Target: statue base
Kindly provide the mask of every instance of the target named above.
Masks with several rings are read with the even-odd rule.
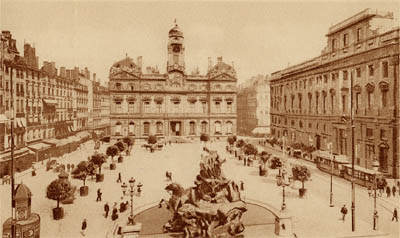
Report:
[[[142,224],[140,223],[135,223],[134,225],[130,224],[126,224],[126,225],[122,227],[122,231],[121,238],[127,237],[138,238],[141,230]]]

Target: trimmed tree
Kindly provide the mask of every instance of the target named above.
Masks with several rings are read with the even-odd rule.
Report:
[[[229,145],[233,145],[235,143],[235,139],[234,136],[228,136],[227,141]]]
[[[302,182],[302,188],[299,189],[299,196],[303,198],[306,193],[306,190],[304,186],[305,182],[309,180],[311,178],[311,174],[307,167],[305,166],[297,165],[292,168],[293,179],[294,181],[297,180]]]
[[[132,137],[128,137],[130,136],[123,138],[123,141],[126,145],[127,143],[129,153],[130,153],[133,146],[135,142],[135,139]]]
[[[150,135],[148,138],[147,143],[150,144],[156,144],[157,142],[157,137],[154,135]]]
[[[91,162],[96,165],[99,169],[99,174],[101,174],[101,170],[102,166],[106,161],[106,156],[102,153],[97,153],[93,155],[92,156]]]
[[[53,181],[47,186],[46,193],[46,197],[53,200],[57,201],[57,207],[53,209],[53,219],[56,220],[62,219],[64,214],[63,209],[63,208],[59,206],[60,201],[64,200],[69,197],[70,193],[71,193],[72,187],[69,181],[67,180],[61,179],[57,179]]]
[[[128,149],[128,145],[122,141],[118,141],[118,142],[114,144],[114,145],[118,147],[119,152],[121,152],[121,153],[126,150]]]
[[[200,140],[201,141],[205,143],[209,141],[210,139],[209,135],[204,133],[202,135],[201,133]]]
[[[118,155],[119,151],[119,148],[117,146],[113,145],[108,147],[107,146],[106,155],[111,156],[113,162],[113,158],[117,155]]]

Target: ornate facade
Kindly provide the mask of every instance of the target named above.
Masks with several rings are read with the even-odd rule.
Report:
[[[400,31],[398,26],[394,26],[393,15],[389,13],[383,13],[367,9],[352,17],[331,27],[327,35],[328,39],[328,45],[319,56],[297,65],[282,70],[272,74],[271,87],[271,110],[272,132],[276,137],[287,136],[290,142],[296,142],[314,146],[320,150],[328,150],[328,145],[332,142],[334,154],[347,155],[350,160],[352,151],[351,142],[350,112],[353,107],[355,131],[355,165],[368,169],[372,169],[372,163],[375,158],[379,163],[381,172],[398,178],[400,157],[398,151],[400,147],[399,128],[399,37]],[[351,91],[353,91],[353,101],[351,101]]]
[[[206,133],[212,136],[224,136],[236,133],[236,72],[233,65],[228,65],[222,61],[222,57],[218,58],[217,64],[212,65],[210,58],[207,74],[202,76],[197,69],[190,74],[186,74],[184,55],[185,49],[183,33],[177,24],[169,31],[167,73],[160,73],[157,68],[148,67],[143,71],[142,66],[142,57],[138,57],[136,63],[129,57],[115,63],[111,66],[109,79],[111,112],[111,132],[114,137],[130,135],[137,137],[146,137],[151,134],[161,136],[198,136],[202,133]]]

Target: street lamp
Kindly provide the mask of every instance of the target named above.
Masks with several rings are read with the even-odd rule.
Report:
[[[129,185],[130,189],[129,189],[131,200],[131,210],[129,218],[128,216],[128,221],[127,225],[135,225],[133,213],[133,197],[135,196],[140,197],[141,191],[141,187],[143,186],[140,182],[135,186],[135,181],[136,181],[132,176],[129,181]],[[124,195],[127,190],[127,186],[126,183],[124,187],[121,185],[122,188],[124,192]]]
[[[373,230],[377,230],[378,214],[376,207],[376,202],[377,194],[376,192],[377,188],[376,173],[378,170],[380,165],[375,156],[374,157],[374,161],[372,163],[373,170],[375,171],[374,178],[374,205],[373,222]]]
[[[283,169],[281,175],[277,176],[277,186],[281,186],[283,190],[282,196],[282,200],[281,211],[284,211],[286,209],[285,196],[285,187],[291,184],[290,183],[291,178],[289,178],[285,179],[285,176],[287,173],[285,169]]]
[[[329,144],[330,150],[331,159],[331,163],[330,180],[330,207],[334,207],[333,200],[333,171],[335,158],[334,154],[332,157],[332,143]]]

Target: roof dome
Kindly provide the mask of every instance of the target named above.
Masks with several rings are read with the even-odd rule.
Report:
[[[169,32],[169,36],[172,37],[174,36],[183,37],[183,32],[176,22],[175,21],[175,25]]]
[[[121,68],[126,67],[131,68],[135,68],[136,66],[136,65],[133,60],[132,58],[128,57],[127,57],[123,59],[115,63],[114,63],[112,67]]]
[[[28,198],[32,196],[31,190],[25,185],[22,183],[20,184],[19,184],[15,190],[15,199],[24,199]]]
[[[229,74],[233,76],[236,76],[236,71],[233,66],[234,65],[230,65],[222,61],[222,57],[218,57],[218,62],[210,69],[209,73],[212,75],[218,75],[224,73]]]

